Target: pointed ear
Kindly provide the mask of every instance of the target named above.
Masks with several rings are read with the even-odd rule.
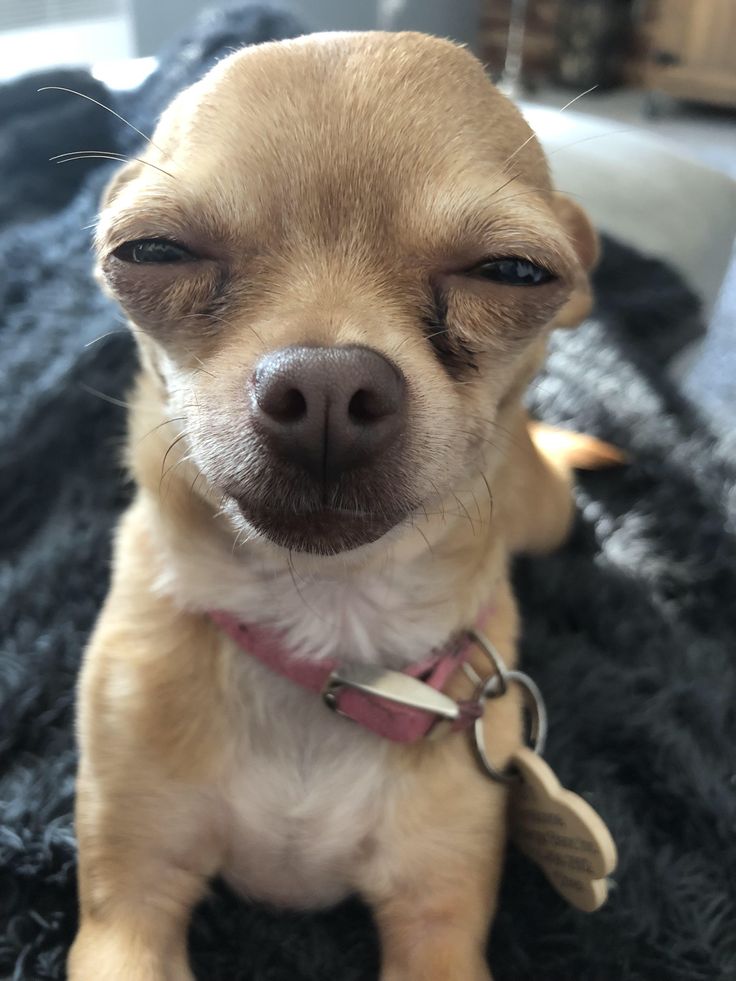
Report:
[[[599,240],[596,232],[584,211],[575,202],[563,195],[555,195],[553,207],[568,236],[578,258],[580,266],[571,295],[556,317],[554,323],[554,327],[575,327],[589,314],[593,304],[593,296],[589,274],[595,266],[599,257]]]

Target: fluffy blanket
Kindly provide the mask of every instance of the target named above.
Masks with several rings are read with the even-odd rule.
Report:
[[[548,756],[564,781],[596,805],[619,843],[620,861],[610,902],[594,916],[573,912],[553,893],[539,872],[511,849],[488,956],[497,981],[658,981],[712,981],[736,977],[736,817],[734,449],[668,381],[664,362],[699,330],[696,301],[672,271],[609,241],[596,276],[598,308],[583,329],[556,337],[547,370],[531,394],[538,415],[600,436],[624,448],[632,458],[629,467],[580,478],[576,527],[570,543],[554,557],[519,561],[515,574],[524,616],[523,660],[547,696],[551,722]],[[259,8],[243,8],[210,17],[162,56],[160,69],[136,92],[116,97],[83,72],[55,72],[14,82],[0,89],[0,551],[0,978],[62,979],[65,954],[76,926],[75,846],[71,815],[74,784],[73,697],[80,654],[107,586],[112,526],[131,493],[119,466],[124,396],[134,368],[132,340],[91,279],[90,225],[110,165],[103,162],[48,164],[51,155],[90,147],[131,153],[137,135],[96,105],[62,93],[35,93],[43,83],[78,89],[112,106],[145,131],[170,97],[232,47],[299,32],[291,18]],[[245,903],[217,885],[193,918],[190,952],[202,981],[370,981],[378,976],[378,948],[369,913],[356,899],[324,914],[279,913]]]

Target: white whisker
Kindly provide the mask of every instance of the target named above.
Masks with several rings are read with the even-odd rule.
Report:
[[[166,153],[152,139],[152,138],[137,128],[132,123],[110,107],[100,102],[87,94],[68,88],[61,86],[43,86],[37,90],[38,92],[49,91],[62,91],[79,97],[91,102],[101,108],[110,113],[121,121],[157,149],[166,157]]]
[[[597,83],[592,86],[583,92],[578,95],[563,106],[559,111],[560,113],[563,112],[578,101],[598,88],[598,84]]]
[[[128,157],[123,154],[114,151],[92,150],[78,150],[55,155],[49,158],[50,162],[55,162],[61,164],[79,160],[96,159],[114,160],[121,163],[125,163],[133,161],[149,166],[172,179],[176,181],[177,179],[172,173],[157,165],[149,161],[139,157]]]

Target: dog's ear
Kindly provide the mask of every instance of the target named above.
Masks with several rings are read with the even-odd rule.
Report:
[[[587,216],[580,206],[564,195],[554,195],[554,209],[570,240],[580,264],[579,271],[570,297],[555,318],[554,327],[575,327],[589,314],[593,304],[593,296],[589,274],[596,265],[599,255],[599,240],[596,232]]]

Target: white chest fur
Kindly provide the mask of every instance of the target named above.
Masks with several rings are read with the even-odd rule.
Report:
[[[347,563],[337,556],[316,570],[315,564],[307,557],[262,548],[256,541],[235,552],[229,541],[196,532],[185,539],[175,535],[160,540],[168,556],[156,583],[160,591],[173,597],[180,606],[201,610],[221,609],[246,622],[265,622],[277,626],[291,651],[312,658],[342,658],[357,662],[401,665],[422,658],[466,619],[468,609],[474,613],[489,599],[482,590],[483,577],[455,562],[421,554],[410,561],[394,562],[386,550],[371,561]],[[457,581],[462,581],[465,588],[458,592]]]
[[[310,906],[332,904],[353,890],[356,858],[389,803],[390,791],[386,763],[387,743],[350,722],[332,714],[314,694],[302,690],[241,653],[236,663],[237,683],[234,689],[232,711],[240,717],[224,794],[229,819],[226,877],[238,891],[279,905]]]
[[[302,690],[233,646],[233,672],[227,690],[230,739],[222,797],[226,818],[227,857],[223,874],[239,891],[278,904],[305,906],[331,904],[355,888],[356,860],[391,807],[397,791],[387,761],[393,747],[351,721],[332,715],[316,694]],[[296,563],[280,551],[259,548],[257,541],[237,551],[211,534],[175,536],[163,541],[168,557],[156,586],[186,608],[225,610],[243,621],[273,624],[283,633],[285,645],[298,656],[335,658],[398,667],[424,657],[486,603],[489,577],[464,567],[456,560],[421,553],[398,564],[387,549],[379,560],[345,563],[338,558],[317,568],[301,556]]]

